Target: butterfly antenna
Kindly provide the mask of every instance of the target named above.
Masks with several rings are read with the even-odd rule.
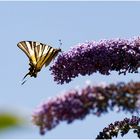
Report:
[[[62,42],[60,38],[59,40],[59,48],[61,48],[62,44]],[[62,52],[62,51],[61,50],[61,52]]]
[[[62,45],[61,39],[60,38],[59,41],[59,49]]]

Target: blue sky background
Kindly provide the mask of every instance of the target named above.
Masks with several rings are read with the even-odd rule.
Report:
[[[129,38],[140,35],[140,2],[0,2],[0,31],[1,35],[0,42],[1,53],[0,57],[1,63],[0,75],[1,79],[0,94],[0,108],[6,110],[14,110],[15,113],[22,114],[30,122],[32,112],[40,103],[48,98],[58,95],[62,92],[76,87],[80,87],[84,86],[86,80],[91,80],[93,84],[103,82],[109,83],[123,81],[128,82],[131,80],[139,81],[139,74],[127,74],[127,76],[119,75],[115,72],[112,72],[110,76],[105,76],[97,74],[92,74],[94,75],[84,77],[80,76],[68,84],[58,85],[53,81],[53,76],[50,74],[49,67],[42,69],[37,78],[30,78],[24,86],[21,86],[21,80],[28,70],[28,59],[22,51],[17,47],[17,43],[23,40],[31,40],[38,41],[49,44],[57,48],[59,44],[58,40],[61,39],[63,43],[62,48],[63,51],[68,51],[71,46],[88,41],[94,40],[116,38],[116,37]],[[110,113],[103,115],[99,118],[92,115],[87,116],[83,121],[77,120],[68,126],[65,122],[60,123],[56,128],[48,132],[44,137],[40,136],[36,127],[31,124],[26,125],[19,128],[11,129],[0,134],[0,138],[73,138],[95,138],[99,131],[100,131],[110,123],[116,120],[121,120],[125,117],[130,117],[131,114],[111,112]],[[123,138],[138,138],[131,133]]]

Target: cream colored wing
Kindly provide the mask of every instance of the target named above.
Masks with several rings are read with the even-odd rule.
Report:
[[[55,52],[56,49],[52,48],[51,46],[45,45],[45,49],[44,47],[43,50],[42,54],[38,60],[37,63],[37,68],[40,69],[44,66],[45,63],[46,67],[48,64],[49,66],[49,64],[52,60],[54,56]]]
[[[22,41],[17,44],[17,45],[20,49],[24,51],[24,52],[28,57],[31,63],[35,65],[36,65],[38,60],[39,56],[41,56],[41,55],[43,44],[38,42],[32,41]]]
[[[45,62],[45,67],[47,67],[50,63],[51,61],[55,59],[55,58],[58,54],[58,50],[57,49],[53,49],[50,53],[50,54],[47,60],[43,61]]]

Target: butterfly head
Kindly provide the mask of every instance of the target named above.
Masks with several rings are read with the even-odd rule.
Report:
[[[57,50],[58,52],[62,52],[61,48],[58,48]]]

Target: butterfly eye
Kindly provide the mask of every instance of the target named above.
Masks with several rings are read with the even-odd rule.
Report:
[[[59,47],[58,52],[62,52],[62,51]]]

